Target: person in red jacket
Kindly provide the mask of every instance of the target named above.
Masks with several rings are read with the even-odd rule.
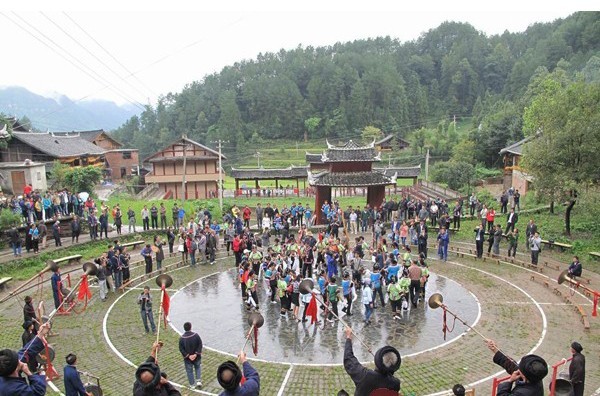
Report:
[[[487,224],[487,230],[488,232],[492,232],[491,230],[493,229],[494,225],[495,215],[496,213],[494,208],[492,207],[490,207],[487,212],[486,218]]]
[[[242,249],[241,245],[242,241],[239,234],[238,235],[237,234],[233,240],[232,245],[232,246],[235,257],[235,264],[237,268],[241,262]]]
[[[251,209],[246,205],[243,210],[242,213],[243,215],[244,227],[250,227]]]

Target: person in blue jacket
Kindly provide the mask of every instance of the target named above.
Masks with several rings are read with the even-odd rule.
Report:
[[[39,373],[33,374],[29,369],[26,362],[36,358],[39,353],[44,350],[44,345],[42,338],[49,332],[49,325],[44,324],[39,329],[38,336],[33,339],[18,352],[6,349],[0,351],[0,395],[5,396],[40,396],[46,394],[46,378],[44,373]],[[25,374],[27,378],[22,378],[21,373]]]
[[[59,296],[59,293],[61,293],[61,279],[60,270],[57,266],[56,271],[53,271],[53,275],[51,277],[51,285],[53,293],[54,305],[57,310],[60,305],[61,301],[61,296]]]
[[[77,357],[74,353],[69,353],[66,357],[66,362],[67,364],[64,368],[64,375],[63,380],[65,388],[65,396],[88,396],[93,395],[85,390],[84,386],[76,367]]]
[[[242,365],[243,369],[243,377],[245,377],[245,381],[242,385],[240,383],[242,379],[242,372],[237,364],[232,361],[226,361],[219,366],[217,372],[217,380],[224,390],[219,396],[258,396],[260,392],[260,380],[258,372],[247,362],[245,353],[241,350],[239,357],[239,361]]]

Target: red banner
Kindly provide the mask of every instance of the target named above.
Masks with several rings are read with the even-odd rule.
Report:
[[[306,315],[311,317],[311,324],[314,324],[317,320],[317,314],[318,316],[317,308],[317,304],[315,296],[313,294],[306,311]]]
[[[83,300],[85,298],[90,299],[92,295],[91,291],[90,291],[88,282],[87,277],[87,275],[83,275],[82,278],[82,282],[79,289],[78,294],[78,298],[79,300]]]
[[[168,294],[164,285],[162,287],[162,292],[164,293],[162,303],[163,315],[164,325],[166,329],[167,322],[167,318],[169,313],[170,303],[170,298]]]

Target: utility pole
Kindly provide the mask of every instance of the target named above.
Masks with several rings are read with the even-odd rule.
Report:
[[[187,157],[187,153],[188,145],[186,141],[187,137],[184,133],[182,136],[183,159],[183,166],[182,187],[182,191],[181,208],[183,208],[185,203],[186,197],[186,175]]]
[[[425,180],[428,181],[429,171],[429,166],[430,152],[428,147],[426,154],[425,163]]]
[[[216,143],[218,151],[218,172],[219,176],[218,183],[218,192],[219,204],[221,211],[223,207],[223,183],[222,160],[222,144],[230,142],[228,141],[219,139],[210,143]]]
[[[257,157],[258,167],[259,169],[260,167],[260,157],[263,155],[259,152],[255,152],[257,153],[253,155],[256,159]]]
[[[218,163],[219,171],[219,189],[218,193],[219,199],[219,205],[222,212],[223,206],[223,189],[222,168],[222,140],[218,140],[218,151],[219,159]]]
[[[454,115],[453,118],[454,131],[456,134],[456,115]]]

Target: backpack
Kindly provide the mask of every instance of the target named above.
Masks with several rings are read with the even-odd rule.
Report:
[[[198,245],[196,240],[194,240],[196,239],[192,240],[191,245],[191,249],[194,253],[198,248]]]

